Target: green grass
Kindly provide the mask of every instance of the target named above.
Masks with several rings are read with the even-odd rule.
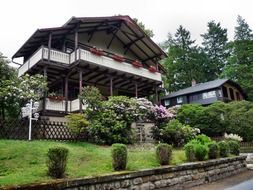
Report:
[[[69,157],[67,167],[67,178],[86,176],[93,176],[110,173],[114,172],[111,163],[111,150],[109,146],[98,146],[93,144],[82,142],[75,143],[71,142],[34,141],[30,142],[24,141],[4,140],[0,140],[0,186],[22,184],[47,181],[52,179],[47,176],[46,157],[47,152],[50,147],[59,146],[59,145],[69,149]],[[156,160],[154,148],[134,148],[130,147],[129,149],[127,170],[132,171],[147,168],[151,168],[159,166],[158,162]],[[185,161],[185,156],[183,150],[173,150],[173,157],[171,163],[174,165],[179,164]]]

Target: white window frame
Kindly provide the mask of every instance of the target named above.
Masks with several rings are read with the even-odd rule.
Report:
[[[171,105],[170,104],[170,99],[165,99],[164,101],[164,105],[167,106]]]
[[[202,98],[205,99],[216,97],[216,91],[212,90],[214,91],[205,92],[202,94]]]
[[[183,103],[183,96],[179,96],[178,98],[177,96],[177,103],[180,103],[178,104]]]

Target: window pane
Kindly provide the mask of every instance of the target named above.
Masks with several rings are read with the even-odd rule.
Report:
[[[212,97],[216,97],[216,92],[214,91],[209,91],[211,92],[207,92],[203,93],[203,99],[212,98]]]
[[[234,92],[232,88],[229,88],[230,96],[232,100],[236,99],[234,97]]]
[[[182,103],[183,101],[183,97],[181,96],[179,97],[177,97],[177,103]]]
[[[164,102],[165,106],[169,106],[170,104],[170,100],[165,100]]]

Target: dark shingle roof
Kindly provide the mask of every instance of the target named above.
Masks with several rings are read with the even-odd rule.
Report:
[[[219,87],[228,81],[230,80],[228,79],[216,79],[218,80],[210,81],[205,83],[201,83],[197,84],[194,86],[189,87],[175,92],[171,93],[168,95],[162,98],[163,99],[165,99],[179,96],[193,93],[215,88]]]

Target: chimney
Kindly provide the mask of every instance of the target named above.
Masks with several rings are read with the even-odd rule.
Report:
[[[192,79],[192,86],[196,86],[196,80],[194,79]]]

